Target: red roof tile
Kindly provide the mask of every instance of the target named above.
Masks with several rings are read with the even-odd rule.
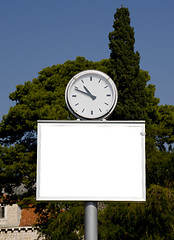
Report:
[[[30,226],[34,225],[37,221],[37,216],[34,212],[35,209],[34,208],[30,208],[28,209],[22,209],[21,215],[20,226]]]

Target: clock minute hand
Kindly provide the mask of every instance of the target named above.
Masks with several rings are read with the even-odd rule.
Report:
[[[89,93],[85,91],[83,91],[79,89],[76,87],[75,86],[75,90],[84,94],[88,96],[89,97],[90,97],[94,100],[96,97]]]
[[[81,90],[76,87],[75,86],[75,90],[85,94],[88,95],[87,92],[85,92]]]
[[[96,99],[96,96],[92,95],[90,91],[84,86],[83,86],[86,92],[92,99],[92,100]]]

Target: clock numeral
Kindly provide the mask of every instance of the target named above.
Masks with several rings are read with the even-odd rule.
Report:
[[[90,77],[90,81],[92,81],[92,77]]]
[[[76,103],[75,106],[79,105],[79,103]]]
[[[109,97],[112,95],[110,94],[105,95],[108,97]]]
[[[102,111],[99,107],[99,111],[102,112]]]
[[[91,111],[91,115],[93,115],[93,111]]]
[[[82,111],[82,114],[85,110],[84,108]]]
[[[109,86],[107,85],[103,88],[107,88]]]
[[[72,95],[72,97],[76,97],[76,95]]]
[[[109,104],[105,102],[105,105],[107,105]]]
[[[82,83],[84,83],[83,79],[81,79]]]
[[[99,79],[98,83],[102,82],[101,81],[101,79]]]

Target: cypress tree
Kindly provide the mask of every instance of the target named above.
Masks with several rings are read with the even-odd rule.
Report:
[[[134,98],[134,93],[138,88],[142,93],[142,97],[145,97],[144,91],[147,80],[148,82],[147,75],[145,78],[145,74],[140,71],[139,62],[140,64],[140,57],[139,53],[134,51],[135,38],[134,37],[134,28],[130,26],[130,16],[128,8],[122,7],[117,10],[114,16],[113,31],[109,33],[109,47],[111,51],[110,55],[110,59],[112,64],[112,69],[110,74],[116,83],[118,90],[119,101],[117,105],[115,114],[113,115],[113,119],[139,119],[143,116],[140,110],[138,102],[140,100],[142,105],[142,101],[140,98],[138,101]],[[138,78],[142,78],[138,82]],[[143,98],[144,103],[145,102]]]
[[[118,80],[123,80],[121,81],[125,83],[124,84],[138,76],[139,71],[139,67],[140,57],[138,52],[134,52],[134,46],[135,42],[134,33],[134,28],[130,26],[130,16],[128,8],[120,7],[122,8],[118,9],[114,16],[115,20],[113,24],[114,31],[110,32],[109,35],[109,41],[110,39],[109,47],[111,51],[110,56],[110,57],[113,61],[116,72],[116,77],[117,75]]]

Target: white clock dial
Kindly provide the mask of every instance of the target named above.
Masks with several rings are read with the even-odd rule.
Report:
[[[67,86],[65,94],[65,98],[67,105],[69,109],[77,118],[86,119],[100,119],[108,117],[114,109],[116,105],[117,99],[117,90],[115,85],[109,76],[102,72],[94,70],[88,70],[80,73],[76,75],[72,78]]]

